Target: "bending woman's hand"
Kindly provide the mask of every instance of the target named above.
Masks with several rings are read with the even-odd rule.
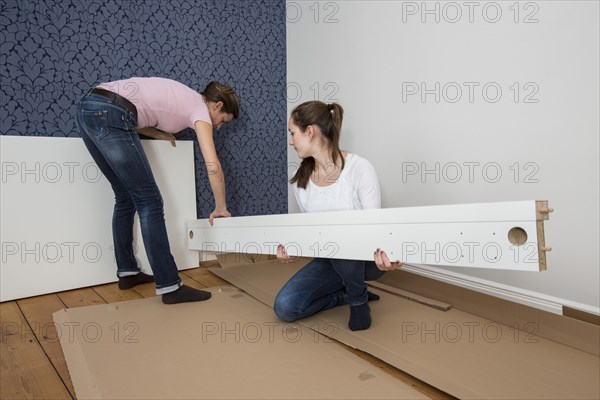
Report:
[[[173,133],[163,132],[162,133],[159,138],[161,140],[165,140],[170,141],[172,146],[175,147],[176,147],[176,139]]]
[[[378,248],[374,253],[374,261],[378,269],[384,271],[388,271],[393,270],[402,266],[402,262],[398,261],[391,262],[387,254],[382,250]]]
[[[288,263],[295,261],[295,257],[290,257],[287,252],[287,251],[283,245],[279,244],[277,248],[277,257],[281,262]]]
[[[148,127],[144,128],[140,128],[136,130],[142,135],[158,140],[165,140],[170,141],[173,147],[176,147],[176,140],[174,134],[162,131],[152,127]]]
[[[213,226],[214,218],[221,217],[231,217],[231,214],[226,210],[219,210],[215,209],[210,215],[209,218],[209,222],[211,226]]]

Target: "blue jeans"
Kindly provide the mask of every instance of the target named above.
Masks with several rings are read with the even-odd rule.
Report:
[[[353,306],[361,305],[367,302],[367,285],[365,281],[376,280],[385,273],[376,267],[375,263],[371,261],[365,261],[315,258],[295,274],[283,287],[276,296],[274,307],[275,314],[282,320],[289,322],[310,316],[318,312],[346,304]]]
[[[112,186],[115,196],[115,203],[112,224],[112,230],[118,277],[136,274],[140,271],[133,250],[133,233],[134,217],[136,210],[139,216],[144,245],[155,279],[157,294],[164,294],[178,289],[181,283],[175,261],[171,253],[164,219],[163,200],[144,151],[138,134],[135,129],[137,122],[135,115],[120,105],[113,103],[114,98],[110,99],[93,94],[87,93],[76,107],[76,120],[83,140],[93,159]]]

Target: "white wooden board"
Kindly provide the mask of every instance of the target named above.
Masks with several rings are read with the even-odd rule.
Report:
[[[284,244],[289,254],[295,256],[371,260],[376,248],[383,248],[393,260],[398,259],[406,263],[529,271],[543,270],[546,266],[543,238],[543,219],[547,219],[547,213],[541,215],[538,211],[546,202],[523,201],[515,202],[417,207],[318,213],[240,217],[217,219],[212,228],[206,219],[188,221],[189,248],[206,252],[223,252],[275,254],[278,243]],[[519,244],[513,244],[509,239],[509,232],[526,233],[526,239]]]
[[[1,216],[0,302],[8,300],[110,282],[117,280],[111,229],[114,195],[108,181],[104,178],[79,138],[0,136],[2,174],[0,182],[1,202]],[[184,228],[186,220],[196,216],[196,201],[193,142],[180,141],[175,149],[167,141],[142,141],[165,202],[165,215],[172,253],[180,269],[198,266],[198,253],[188,250]],[[136,216],[135,247],[139,264],[146,273],[150,271]]]

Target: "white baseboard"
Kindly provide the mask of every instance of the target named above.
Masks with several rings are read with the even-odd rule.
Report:
[[[563,306],[566,306],[600,316],[600,308],[528,290],[507,285],[442,269],[429,265],[422,265],[404,264],[401,268],[405,271],[413,273],[447,283],[486,294],[560,315],[563,315]]]

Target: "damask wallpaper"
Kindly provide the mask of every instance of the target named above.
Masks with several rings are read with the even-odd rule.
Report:
[[[158,76],[174,79],[200,91],[210,80],[217,80],[232,86],[240,96],[241,110],[240,119],[222,127],[215,137],[216,146],[225,174],[229,210],[234,215],[287,213],[286,99],[286,39],[285,0],[167,0],[1,0],[0,5],[0,60],[1,88],[0,133],[4,135],[79,136],[74,117],[75,102],[91,87],[101,82],[136,76]],[[214,204],[201,154],[195,141],[198,217],[207,217]],[[193,132],[189,130],[177,135],[178,140],[194,140]]]

